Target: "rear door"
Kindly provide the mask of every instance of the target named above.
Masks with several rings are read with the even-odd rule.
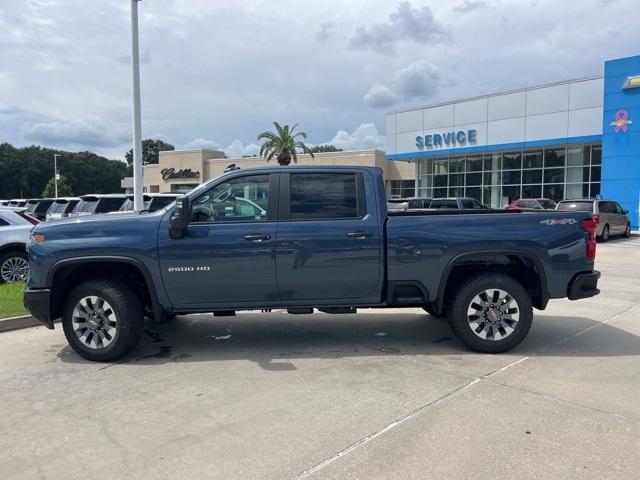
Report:
[[[316,301],[326,303],[347,303],[351,300],[356,300],[360,303],[379,302],[382,290],[382,229],[378,219],[376,192],[365,190],[365,172],[339,172],[333,173],[307,171],[298,173],[285,173],[281,175],[280,202],[276,248],[276,270],[281,300],[305,303]]]

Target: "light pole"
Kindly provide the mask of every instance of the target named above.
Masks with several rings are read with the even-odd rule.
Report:
[[[57,159],[58,157],[62,155],[59,154],[54,154],[54,180],[55,198],[58,198],[58,178]]]
[[[139,55],[138,16],[138,2],[142,0],[131,0],[132,50],[132,75],[133,97],[133,180],[134,202],[134,211],[139,212],[144,209],[143,200],[143,179],[142,156],[141,119],[140,80]]]

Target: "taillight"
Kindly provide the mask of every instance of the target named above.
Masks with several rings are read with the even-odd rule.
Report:
[[[596,230],[599,220],[599,216],[593,216],[595,217],[588,218],[581,221],[581,229],[588,234],[588,238],[586,244],[586,257],[588,261],[594,261],[596,254]]]
[[[21,212],[16,212],[19,216],[31,223],[31,224],[36,225],[39,223],[41,223],[37,219],[30,216],[31,215],[24,214],[26,213],[19,211]]]

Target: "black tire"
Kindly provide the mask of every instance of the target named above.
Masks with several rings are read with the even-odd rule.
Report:
[[[483,353],[499,353],[507,351],[521,343],[528,333],[532,324],[533,313],[532,304],[530,296],[520,283],[508,276],[495,273],[476,274],[468,278],[453,295],[448,306],[448,314],[449,323],[455,335],[467,346],[473,350]],[[480,334],[487,328],[493,333],[493,327],[478,315],[480,333],[475,333],[467,310],[474,308],[472,304],[475,298],[487,290],[501,290],[507,293],[515,302],[515,307],[519,316],[517,322],[513,323],[505,318],[505,322],[511,322],[507,326],[511,331],[502,338],[496,339],[481,338]],[[504,324],[498,323],[495,336],[504,336],[498,329]],[[489,310],[496,312],[501,311],[497,308]],[[489,308],[490,297],[485,307]],[[484,309],[477,310],[484,313]],[[507,332],[503,327],[502,331]]]
[[[631,227],[630,223],[627,223],[627,225],[624,234],[623,233],[624,238],[630,238],[631,234]]]
[[[13,260],[26,261],[28,262],[28,256],[25,251],[16,250],[12,250],[0,255],[0,284],[7,283],[14,283],[15,280],[10,280],[4,276],[3,272],[4,273],[10,274],[8,271],[10,267],[8,263]],[[28,279],[26,277],[16,281],[25,281]],[[27,268],[26,276],[28,277],[28,263]]]
[[[608,224],[606,224],[603,228],[603,229],[602,233],[599,238],[600,242],[605,243],[609,240],[610,236],[610,229]]]
[[[143,308],[139,299],[129,286],[119,280],[111,279],[100,279],[87,281],[75,287],[67,297],[64,304],[62,319],[63,329],[69,345],[81,356],[91,361],[104,362],[116,360],[128,353],[137,345],[143,333],[144,327]],[[86,345],[79,337],[74,329],[73,318],[74,309],[83,298],[93,296],[102,298],[110,305],[117,320],[117,326],[115,334],[107,346],[94,348]]]

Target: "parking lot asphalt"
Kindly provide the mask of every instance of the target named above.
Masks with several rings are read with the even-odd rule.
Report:
[[[546,311],[536,313],[530,335],[517,349],[502,355],[484,355],[470,352],[454,338],[445,320],[416,310],[361,311],[358,315],[295,315],[249,312],[232,317],[184,316],[169,324],[147,324],[143,343],[121,363],[101,364],[85,361],[70,350],[59,325],[54,332],[43,327],[0,333],[0,479],[293,479],[302,478],[325,479],[468,479],[473,478],[640,479],[640,238],[599,244],[596,266],[603,273],[600,296],[582,301],[554,300]]]

